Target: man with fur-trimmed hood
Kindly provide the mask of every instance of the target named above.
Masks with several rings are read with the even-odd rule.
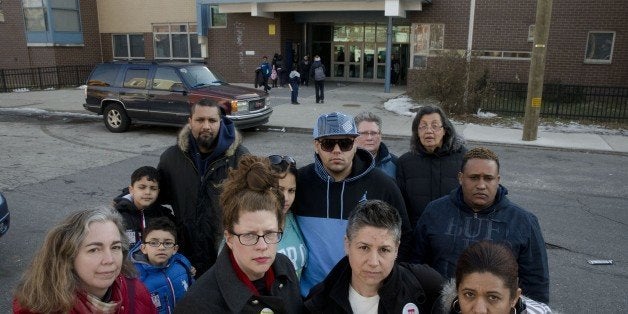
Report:
[[[179,133],[177,144],[170,147],[161,155],[158,168],[162,177],[160,201],[172,205],[177,227],[179,251],[188,258],[196,269],[197,278],[212,266],[215,261],[223,232],[221,225],[222,211],[219,205],[220,187],[221,182],[226,179],[229,168],[235,168],[240,157],[248,153],[248,149],[241,145],[242,140],[232,121],[225,117],[224,109],[217,104],[204,99],[190,106],[190,116],[187,123]]]

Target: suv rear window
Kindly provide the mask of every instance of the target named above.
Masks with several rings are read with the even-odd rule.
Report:
[[[99,86],[112,86],[117,76],[120,67],[116,65],[112,64],[102,64],[96,68],[90,78],[86,85]]]

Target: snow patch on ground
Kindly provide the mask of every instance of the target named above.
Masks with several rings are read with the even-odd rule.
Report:
[[[96,120],[100,120],[101,118],[100,116],[93,114],[80,113],[68,112],[61,112],[49,111],[44,109],[32,108],[0,108],[0,113],[13,114],[25,116],[45,116],[49,117],[54,116],[70,117],[81,118],[88,118]]]
[[[23,92],[27,92],[31,91],[27,88],[17,88],[19,89],[14,89],[11,91],[15,92],[19,92],[17,93]]]
[[[87,85],[82,85],[75,88],[78,89],[85,90],[87,87]]]
[[[584,125],[574,121],[567,123],[560,122],[546,123],[542,122],[539,126],[540,131],[567,133],[586,133],[604,135],[628,135],[628,130],[622,129],[611,129],[598,125]],[[390,99],[384,103],[384,109],[401,115],[413,117],[420,106],[431,105],[438,106],[438,102],[431,100],[423,100],[419,104],[407,95],[403,95],[396,98]],[[496,121],[490,124],[496,127],[502,127],[514,129],[523,129],[523,123],[515,121],[510,121],[506,124]],[[480,108],[474,116],[479,118],[488,119],[499,117],[497,114],[490,112],[483,112]],[[451,121],[456,124],[464,124],[464,122],[455,121]]]

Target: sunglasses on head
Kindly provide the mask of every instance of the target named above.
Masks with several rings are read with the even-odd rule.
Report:
[[[345,152],[350,150],[353,148],[354,140],[355,139],[349,138],[345,138],[341,139],[321,139],[317,141],[320,143],[322,151],[330,152],[333,151],[336,145],[338,145],[341,151]]]
[[[294,158],[290,156],[272,155],[271,154],[268,158],[271,164],[274,165],[280,165],[283,163],[285,163],[290,166],[295,166],[296,162]]]

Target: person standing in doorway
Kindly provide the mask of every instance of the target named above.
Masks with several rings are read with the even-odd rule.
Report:
[[[325,72],[325,66],[322,64],[320,56],[316,55],[310,69],[310,76],[314,77],[315,83],[315,89],[316,103],[324,103],[324,83],[326,75]]]
[[[299,70],[301,78],[301,85],[309,86],[309,74],[311,66],[311,62],[309,59],[308,55],[304,55],[303,59],[299,64]]]

